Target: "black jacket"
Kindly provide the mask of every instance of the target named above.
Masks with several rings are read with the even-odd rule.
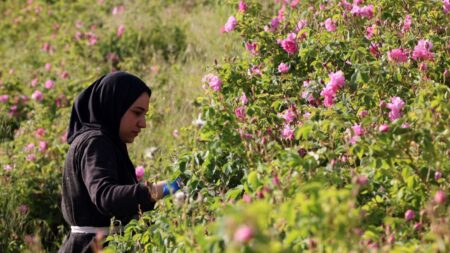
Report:
[[[151,197],[147,187],[138,183],[133,166],[128,157],[124,157],[108,136],[104,134],[99,130],[91,130],[78,135],[72,142],[66,158],[63,175],[62,194],[62,212],[65,220],[69,225],[76,226],[109,227],[113,217],[124,225],[132,219],[137,217],[139,210],[144,211],[153,210],[155,202]],[[71,234],[65,240],[59,252],[91,252],[91,244],[96,234]]]

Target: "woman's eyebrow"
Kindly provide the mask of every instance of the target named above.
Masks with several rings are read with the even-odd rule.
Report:
[[[138,109],[139,109],[143,111],[146,111],[146,109],[142,107],[138,106],[137,106],[133,108]]]

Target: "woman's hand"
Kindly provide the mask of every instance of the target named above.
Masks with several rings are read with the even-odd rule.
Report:
[[[181,180],[182,179],[178,178],[177,179],[171,182],[167,181],[160,181],[154,184],[148,183],[151,196],[155,201],[157,201],[169,195],[174,193],[180,189],[181,187]]]
[[[148,183],[148,185],[152,199],[156,201],[157,201],[163,198],[164,196],[163,192],[164,184],[167,182],[165,181],[159,181],[159,182],[152,184],[153,183]]]

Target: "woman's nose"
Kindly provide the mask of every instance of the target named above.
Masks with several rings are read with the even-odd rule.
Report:
[[[138,121],[138,126],[141,128],[146,128],[146,122],[145,118]]]

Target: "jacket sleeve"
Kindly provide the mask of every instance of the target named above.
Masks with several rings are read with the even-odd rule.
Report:
[[[136,215],[139,210],[146,211],[153,209],[155,202],[151,197],[148,188],[142,184],[120,185],[118,179],[119,175],[118,170],[123,169],[119,167],[114,157],[115,153],[113,146],[109,141],[103,138],[93,138],[88,141],[81,160],[81,176],[88,192],[90,198],[92,202],[102,214],[112,216],[120,217]]]

